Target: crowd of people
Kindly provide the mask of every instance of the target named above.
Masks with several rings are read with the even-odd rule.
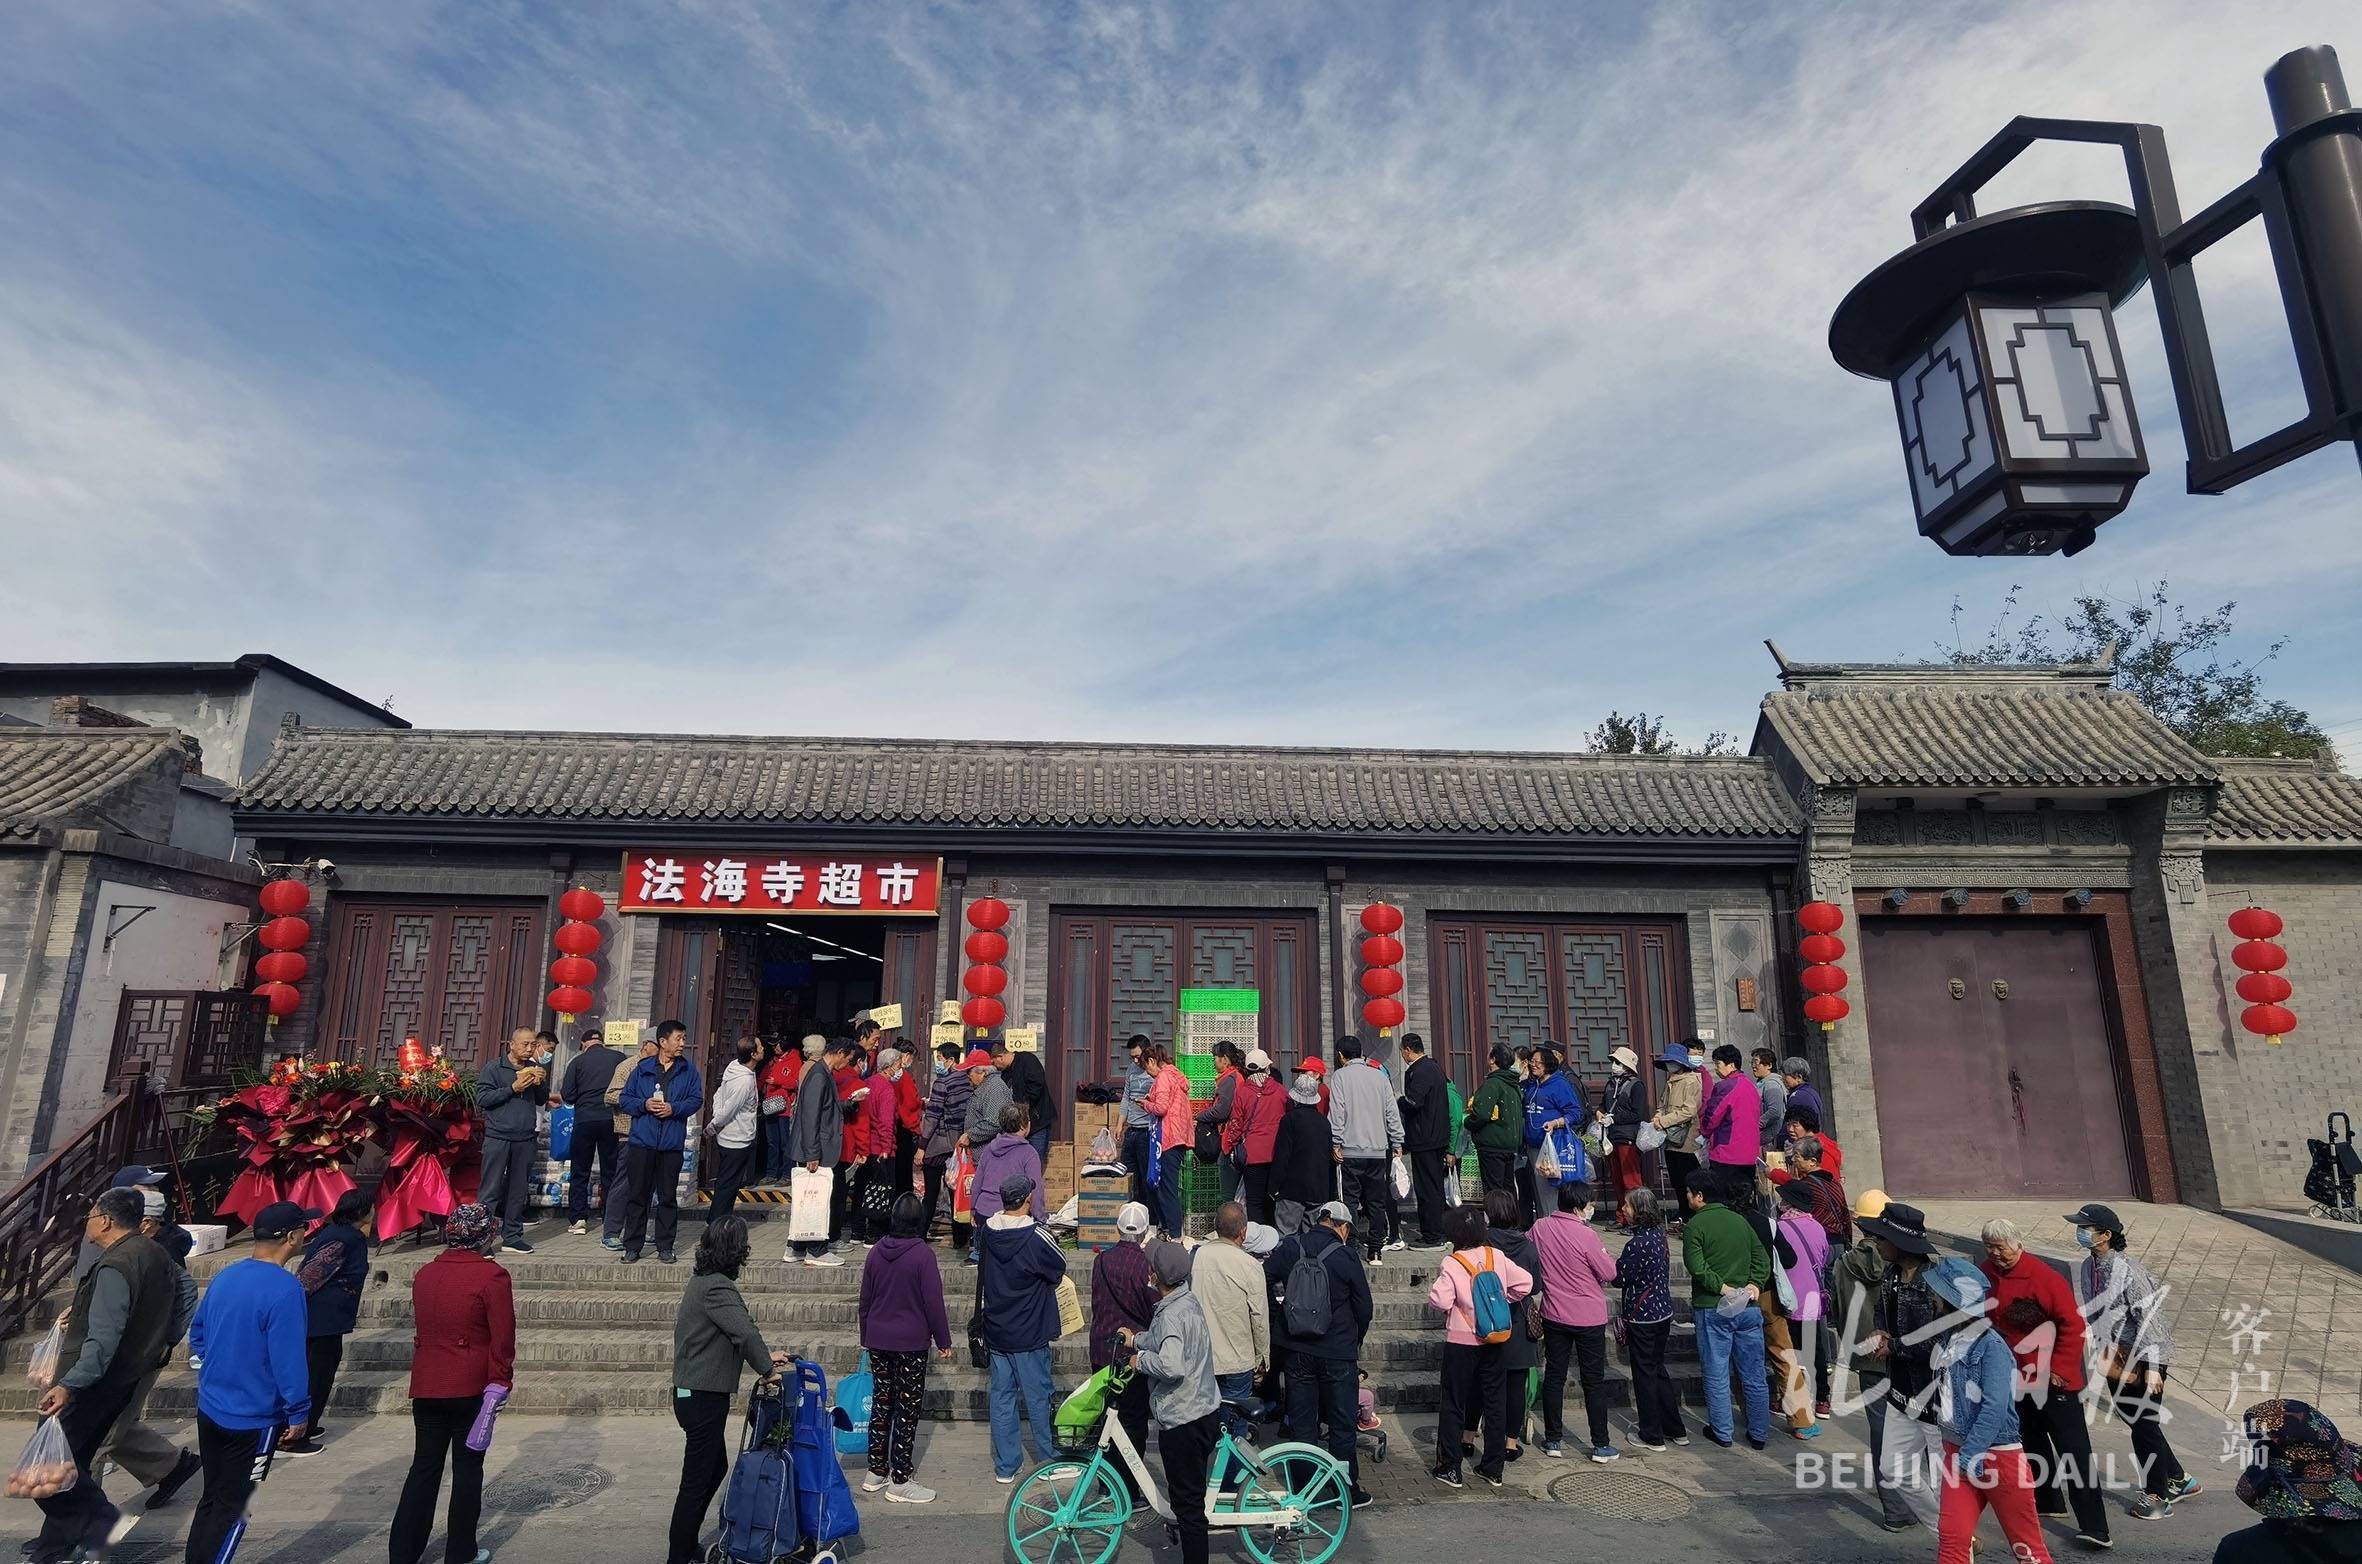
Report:
[[[1964,1564],[1988,1508],[2018,1558],[2048,1560],[2042,1518],[2066,1519],[2085,1548],[2112,1545],[2092,1417],[2126,1425],[2141,1489],[2130,1515],[2157,1521],[2200,1491],[2167,1439],[2162,1392],[2175,1355],[2157,1281],[2133,1254],[2119,1214],[2095,1202],[2067,1215],[2083,1257],[2063,1276],[2005,1219],[1985,1224],[1981,1264],[1940,1254],[1921,1210],[1872,1189],[1851,1198],[1804,1060],[1690,1044],[1663,1051],[1653,1112],[1627,1048],[1593,1094],[1554,1044],[1497,1049],[1467,1099],[1409,1033],[1399,1083],[1350,1036],[1279,1083],[1268,1054],[1221,1043],[1213,1090],[1199,1101],[1162,1047],[1134,1037],[1121,1097],[1124,1160],[1137,1185],[1089,1267],[1089,1362],[1132,1369],[1109,1412],[1143,1453],[1153,1424],[1187,1564],[1207,1557],[1203,1499],[1219,1434],[1271,1420],[1336,1457],[1362,1507],[1361,1444],[1378,1423],[1361,1364],[1375,1310],[1370,1270],[1406,1248],[1434,1268],[1423,1298],[1439,1331],[1433,1480],[1500,1488],[1536,1424],[1544,1460],[1566,1457],[1569,1379],[1583,1398],[1579,1457],[1619,1461],[1607,1400],[1611,1342],[1629,1366],[1632,1444],[1651,1453],[1702,1438],[1720,1449],[1816,1439],[1832,1417],[1861,1412],[1883,1525],[1933,1534],[1940,1564]],[[787,1260],[841,1266],[840,1245],[866,1237],[856,1318],[875,1382],[863,1492],[914,1505],[937,1497],[916,1479],[930,1365],[954,1356],[944,1276],[929,1237],[939,1217],[975,1272],[967,1351],[989,1378],[992,1470],[1003,1485],[1052,1456],[1053,1345],[1085,1317],[1045,1207],[1044,1155],[1057,1114],[1033,1056],[946,1047],[924,1094],[890,1037],[808,1038],[790,1055],[742,1042],[708,1103],[683,1026],[665,1022],[634,1056],[586,1045],[557,1089],[578,1111],[570,1224],[634,1263],[648,1246],[673,1261],[682,1156],[700,1112],[717,1147],[715,1189],[676,1316],[672,1381],[684,1455],[668,1543],[672,1564],[694,1560],[727,1465],[729,1412],[747,1374],[775,1388],[790,1355],[767,1344],[739,1288],[761,1212],[737,1210],[736,1193],[769,1171],[830,1169],[838,1192],[828,1240],[791,1244]],[[202,1477],[186,1554],[192,1564],[225,1564],[273,1461],[314,1454],[371,1263],[366,1202],[356,1192],[326,1214],[280,1202],[255,1215],[251,1251],[198,1292],[153,1171],[131,1167],[93,1201],[54,1383],[40,1401],[70,1444],[79,1480],[41,1502],[35,1564],[102,1547],[120,1517],[90,1472],[110,1458],[164,1506]],[[551,1090],[548,1035],[520,1031],[482,1074],[487,1163],[480,1199],[452,1211],[411,1283],[413,1459],[389,1533],[390,1564],[420,1564],[448,1476],[445,1564],[484,1564],[477,1538],[485,1448],[469,1434],[513,1383],[517,1321],[502,1252],[525,1252],[518,1143]],[[2248,1414],[2254,1458],[2239,1491],[2266,1521],[2225,1541],[2218,1558],[2361,1558],[2362,1470],[2332,1425],[2301,1402],[2268,1402]],[[149,1390],[184,1337],[199,1373],[195,1449],[182,1450],[143,1421]],[[1186,1239],[1179,1192],[1190,1156],[1218,1167],[1223,1195],[1207,1233]],[[1705,1407],[1687,1416],[1668,1364],[1680,1330],[1694,1330]],[[1670,1201],[1639,1176],[1647,1151],[1663,1151]],[[1689,1306],[1676,1308],[1675,1236]]]

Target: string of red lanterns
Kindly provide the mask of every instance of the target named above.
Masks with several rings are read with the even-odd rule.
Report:
[[[1361,947],[1364,969],[1359,982],[1366,997],[1362,1009],[1364,1021],[1378,1029],[1380,1037],[1388,1037],[1406,1019],[1406,1009],[1400,997],[1405,981],[1400,968],[1405,948],[1397,936],[1405,923],[1401,909],[1384,902],[1374,902],[1362,909],[1359,921],[1365,936]]]
[[[1009,943],[1003,931],[1011,915],[1007,903],[989,895],[969,903],[965,917],[971,928],[963,948],[971,963],[962,976],[962,988],[968,997],[963,1000],[960,1013],[964,1023],[974,1029],[976,1037],[984,1037],[1003,1024],[1007,1014],[1005,1001],[1000,997],[1007,990],[1007,974],[1001,963],[1008,955]]]
[[[259,902],[266,919],[257,931],[257,941],[267,953],[257,959],[254,970],[258,983],[252,992],[265,1001],[271,1026],[299,1008],[301,996],[298,987],[309,968],[302,951],[311,938],[311,925],[302,915],[310,904],[309,888],[299,879],[279,879],[266,882],[259,894]]]
[[[2250,1033],[2264,1037],[2269,1045],[2280,1046],[2284,1036],[2298,1027],[2297,1017],[2284,1003],[2293,993],[2291,982],[2279,974],[2288,961],[2285,949],[2272,941],[2285,928],[2281,917],[2265,908],[2252,906],[2233,911],[2228,920],[2228,929],[2241,941],[2231,952],[2232,963],[2244,973],[2235,986],[2239,996],[2250,1002],[2241,1015],[2241,1025]]]
[[[1836,932],[1844,923],[1843,909],[1835,903],[1817,900],[1799,907],[1796,920],[1805,932],[1798,945],[1799,954],[1807,964],[1798,979],[1807,996],[1804,1003],[1804,1015],[1827,1032],[1850,1013],[1850,1005],[1841,993],[1849,981],[1846,971],[1836,964],[1846,954],[1846,945]]]
[[[590,986],[597,981],[598,969],[593,958],[604,942],[597,924],[607,911],[604,897],[586,887],[577,887],[562,894],[558,906],[563,921],[552,940],[559,954],[548,969],[553,986],[545,1003],[566,1023],[591,1009],[595,1001]]]

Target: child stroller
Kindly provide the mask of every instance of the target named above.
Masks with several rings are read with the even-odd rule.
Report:
[[[784,1372],[782,1389],[757,1386],[750,1398],[741,1449],[723,1493],[721,1536],[706,1553],[706,1564],[836,1564],[836,1551],[827,1545],[859,1532],[858,1516],[836,1452],[835,1431],[847,1421],[842,1411],[830,1414],[826,1376],[817,1364],[797,1358]]]
[[[2358,1208],[2356,1196],[2357,1177],[2362,1174],[2362,1154],[2357,1153],[2350,1117],[2341,1112],[2329,1115],[2325,1129],[2326,1139],[2308,1139],[2311,1163],[2303,1184],[2303,1194],[2311,1203],[2309,1214],[2315,1217],[2362,1224],[2362,1208]]]

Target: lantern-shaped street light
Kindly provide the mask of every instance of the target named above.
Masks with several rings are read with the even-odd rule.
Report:
[[[2352,107],[2333,51],[2321,46],[2285,55],[2264,78],[2279,134],[2251,179],[2185,223],[2159,127],[2133,123],[2017,118],[1914,209],[1914,244],[1867,275],[1838,306],[1828,334],[1832,355],[1844,369],[1891,385],[1920,532],[1952,554],[2076,554],[2124,507],[2148,466],[2111,312],[2146,281],[2154,286],[2172,387],[2187,443],[2189,492],[2218,493],[2333,441],[2362,439],[2362,114]],[[2265,225],[2306,396],[2306,416],[2243,446],[2233,447],[2193,272],[2196,256],[2253,219]],[[2044,140],[2118,145],[2124,153],[2134,205],[2057,201],[1978,216],[1973,196],[2023,151]]]

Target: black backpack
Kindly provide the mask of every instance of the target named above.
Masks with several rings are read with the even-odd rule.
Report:
[[[1332,1323],[1331,1277],[1322,1257],[1301,1246],[1299,1256],[1290,1268],[1283,1288],[1282,1307],[1284,1323],[1290,1335],[1299,1340],[1314,1340],[1326,1337]]]

